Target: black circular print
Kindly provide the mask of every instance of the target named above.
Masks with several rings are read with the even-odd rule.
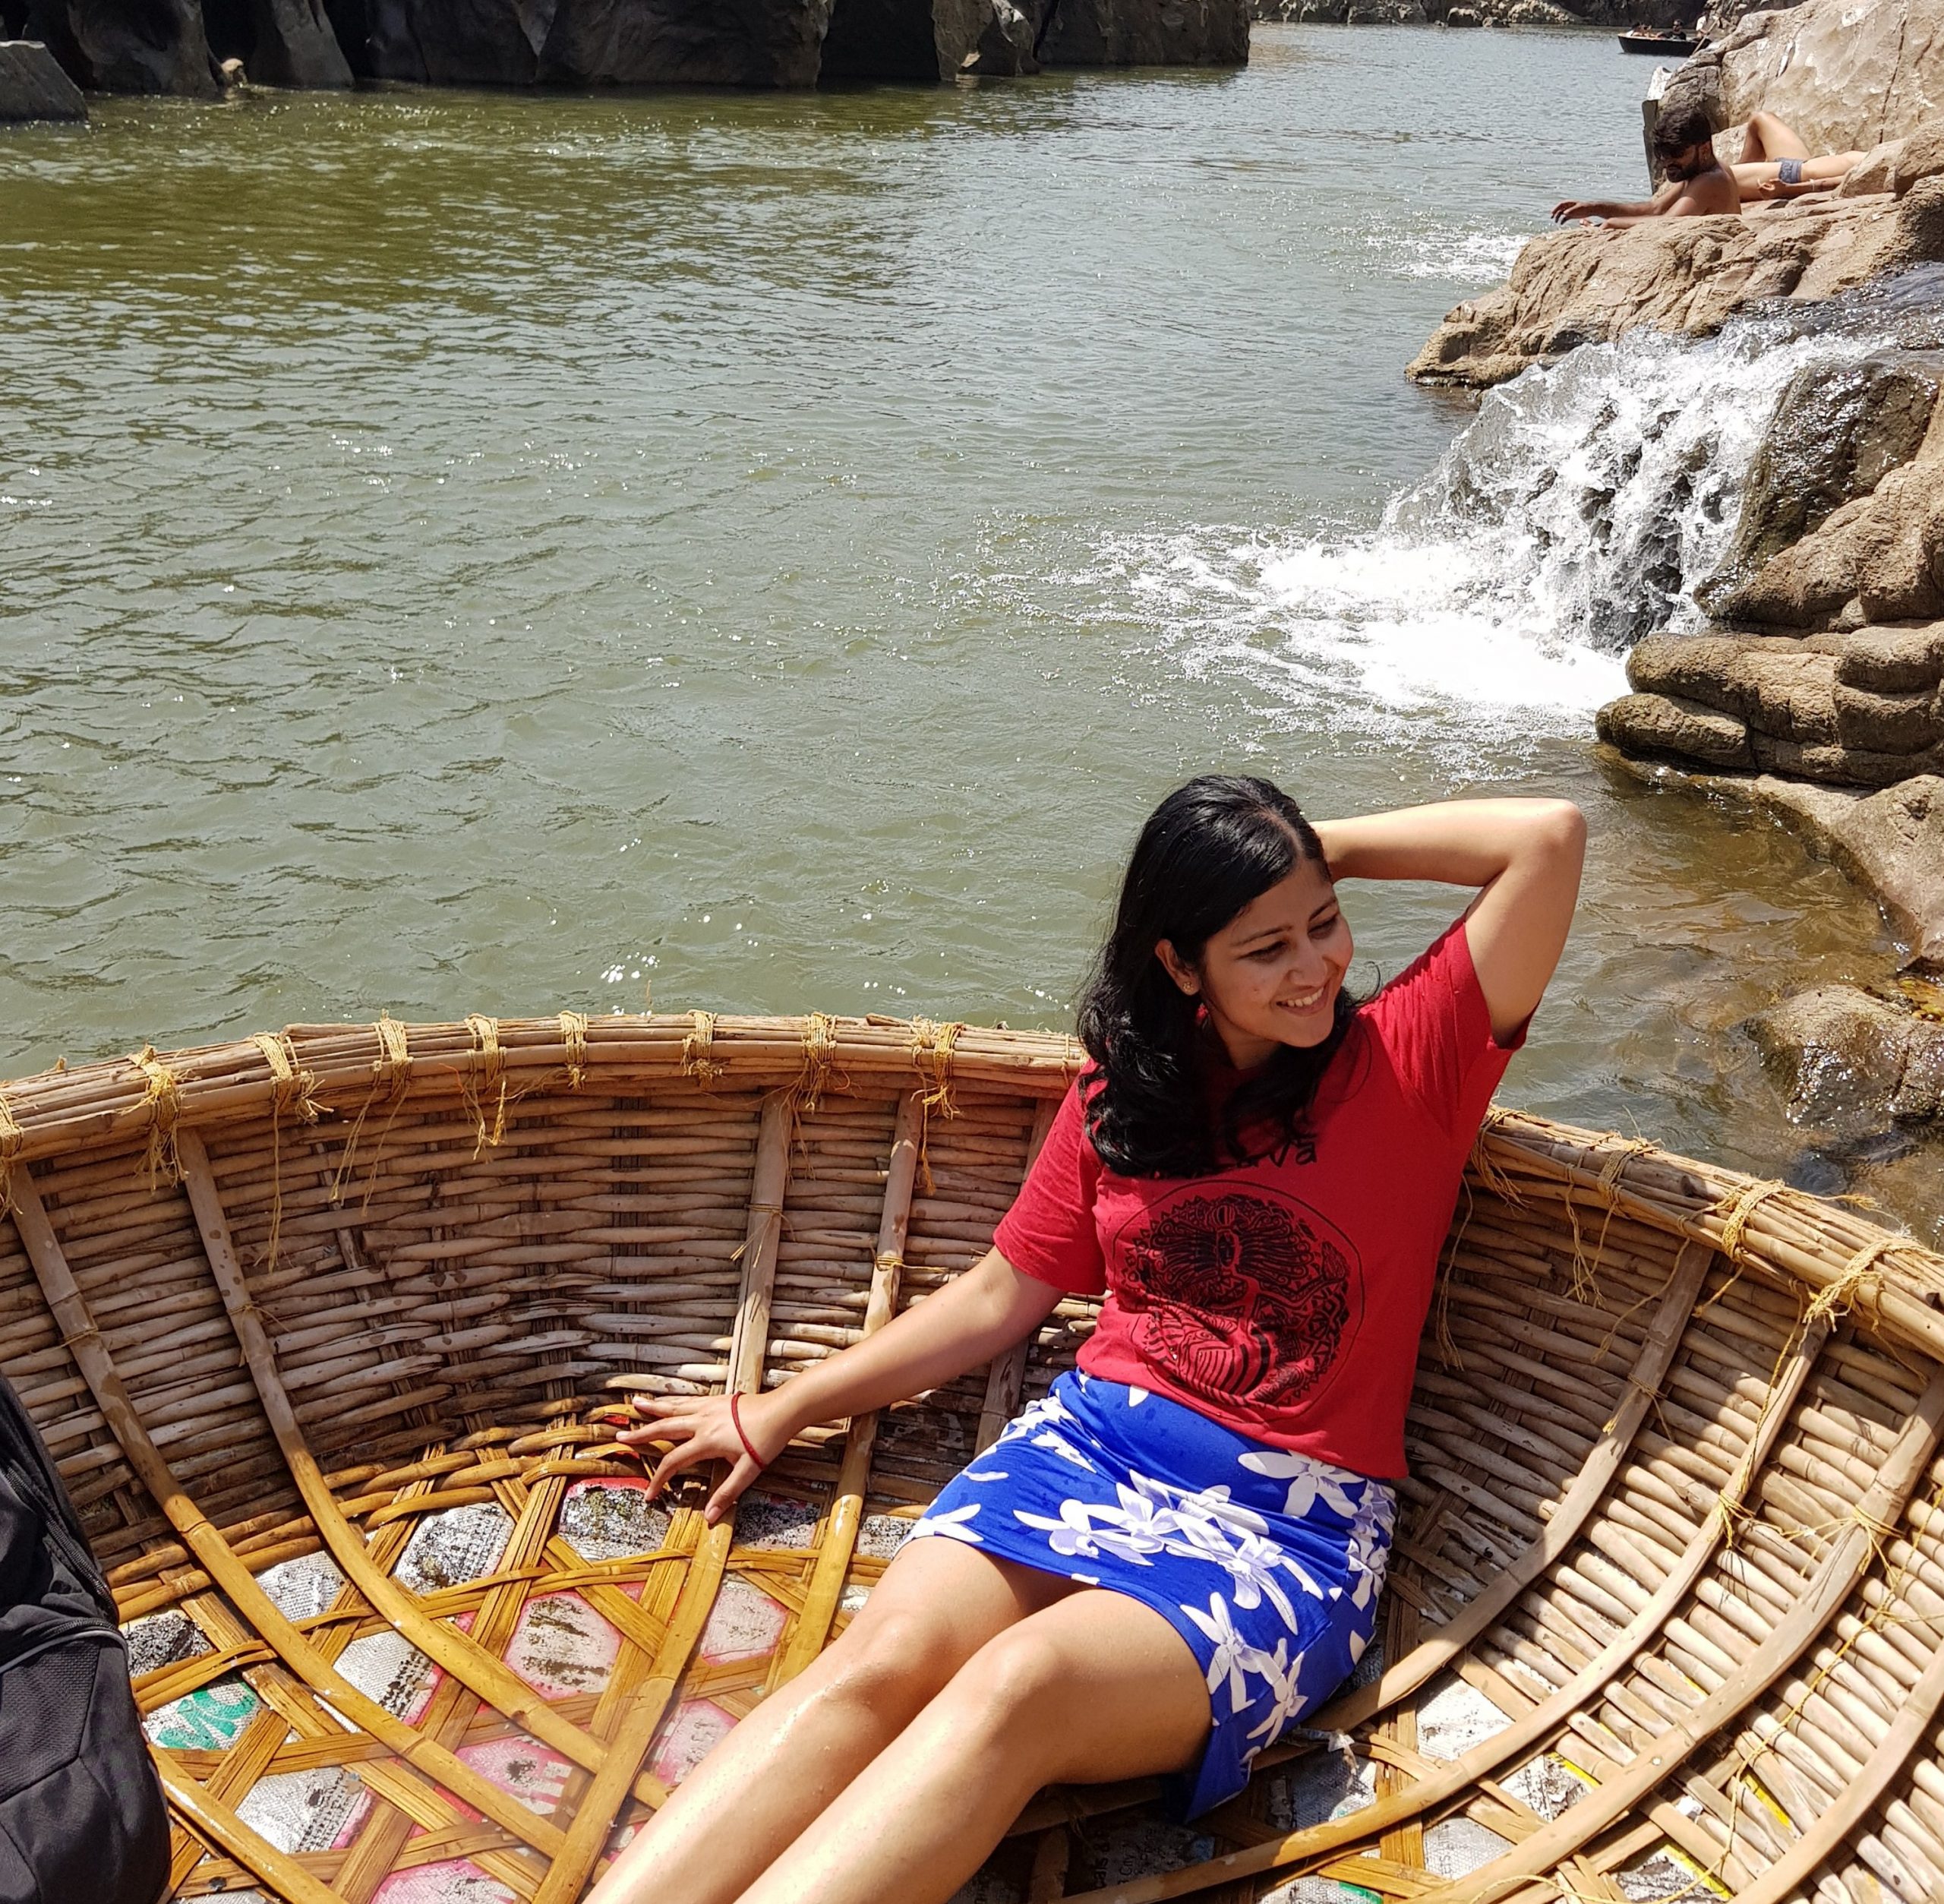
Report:
[[[1291,1205],[1261,1195],[1230,1192],[1182,1194],[1147,1211],[1121,1233],[1117,1296],[1140,1350],[1188,1394],[1211,1402],[1284,1410],[1302,1400],[1327,1374],[1340,1350],[1349,1316],[1351,1265],[1348,1244],[1330,1238]]]

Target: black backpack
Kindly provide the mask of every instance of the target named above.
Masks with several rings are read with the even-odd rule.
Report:
[[[0,1904],[156,1904],[168,1883],[170,1846],[164,1796],[144,1745],[112,1599],[39,1435],[10,1386],[0,1377]]]

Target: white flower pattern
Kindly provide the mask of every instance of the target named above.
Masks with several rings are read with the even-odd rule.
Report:
[[[1210,1693],[1210,1741],[1195,1777],[1191,1817],[1242,1788],[1253,1757],[1342,1684],[1372,1635],[1396,1512],[1390,1486],[1289,1451],[1267,1448],[1162,1396],[1078,1373],[1062,1376],[1046,1396],[1021,1413],[993,1445],[1009,1449],[1005,1469],[970,1466],[914,1527],[911,1536],[942,1535],[1076,1580],[1128,1593],[1169,1618],[1197,1656]],[[977,1530],[969,1525],[984,1504],[993,1508]],[[1195,1486],[1163,1478],[1169,1474],[1196,1476]]]

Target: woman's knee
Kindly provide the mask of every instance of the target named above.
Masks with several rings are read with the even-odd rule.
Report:
[[[816,1692],[820,1697],[860,1703],[879,1713],[907,1707],[907,1716],[919,1710],[947,1683],[960,1659],[947,1625],[919,1609],[888,1609],[868,1623],[860,1622],[847,1632],[819,1659]]]
[[[1059,1698],[1063,1683],[1071,1679],[1071,1662],[1065,1659],[1061,1648],[1027,1621],[1006,1630],[987,1642],[954,1675],[942,1696],[957,1708],[957,1722],[976,1729],[1011,1734],[1040,1720]]]

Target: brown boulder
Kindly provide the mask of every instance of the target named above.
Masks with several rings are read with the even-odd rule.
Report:
[[[1730,706],[1724,684],[1736,669],[1744,653],[1761,645],[1762,638],[1734,636],[1687,636],[1662,633],[1643,637],[1630,652],[1625,667],[1630,686],[1638,690],[1696,700],[1717,709]],[[1794,652],[1797,644],[1787,644]]]
[[[1833,691],[1838,741],[1845,748],[1870,750],[1885,754],[1913,754],[1936,747],[1944,737],[1939,724],[1936,690],[1933,689],[1886,693],[1850,686],[1838,680]]]
[[[1944,1027],[1920,1016],[1905,1003],[1891,1001],[1847,984],[1821,986],[1784,1001],[1750,1021],[1749,1028],[1772,1071],[1788,1092],[1791,1116],[1844,1134],[1858,1136],[1898,1123],[1929,1122],[1944,1115]]]
[[[1863,148],[1911,134],[1927,121],[1944,115],[1944,0],[1879,0],[1860,6],[1854,0],[1808,0],[1796,8],[1751,14],[1710,52],[1718,80],[1721,124],[1738,125],[1757,109],[1775,112],[1799,131],[1813,152]]]
[[[1552,362],[1581,343],[1608,341],[1636,328],[1649,327],[1695,336],[1710,334],[1739,311],[1767,298],[1810,299],[1851,288],[1878,273],[1944,256],[1944,178],[1920,185],[1906,200],[1815,194],[1735,215],[1658,220],[1630,227],[1577,227],[1534,238],[1520,252],[1507,285],[1455,306],[1409,368],[1419,381],[1484,387],[1507,380],[1532,363]]]
[[[1936,687],[1944,672],[1944,624],[1930,624],[1920,626],[1864,628],[1836,637],[1836,680],[1842,686],[1889,694]]]
[[[1944,435],[1934,425],[1917,458],[1884,476],[1870,494],[1835,510],[1821,524],[1737,586],[1710,591],[1709,611],[1731,620],[1801,629],[1826,627],[1846,617],[1854,623],[1930,620],[1944,613]]]
[[[1944,770],[1944,749],[1933,748],[1921,753],[1879,753],[1859,747],[1846,747],[1834,742],[1807,743],[1752,729],[1750,740],[1757,766],[1764,773],[1840,788],[1893,788],[1914,775],[1933,775]]]
[[[1620,698],[1599,709],[1595,718],[1598,738],[1632,756],[1693,762],[1723,770],[1746,769],[1753,764],[1747,726],[1734,716],[1691,700],[1655,693],[1636,693]]]
[[[1933,120],[1922,125],[1892,147],[1887,186],[1893,195],[1901,197],[1927,179],[1944,174],[1944,120]]]

